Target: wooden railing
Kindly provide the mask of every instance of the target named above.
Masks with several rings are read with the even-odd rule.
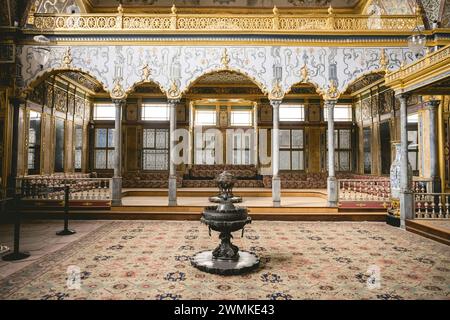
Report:
[[[450,193],[414,193],[414,203],[415,219],[450,219]]]
[[[95,200],[106,201],[111,201],[111,188],[112,184],[110,178],[76,178],[54,177],[41,177],[25,177],[17,179],[17,193],[21,194],[21,199],[26,200],[64,200],[64,189],[67,185],[70,189],[69,200],[86,200],[91,201]]]

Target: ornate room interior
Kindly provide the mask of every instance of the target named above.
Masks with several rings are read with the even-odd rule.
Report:
[[[171,299],[273,299],[448,299],[450,284],[449,266],[450,256],[450,0],[442,0],[104,0],[4,0],[0,9],[0,214],[0,299]],[[212,250],[212,263],[235,262],[248,256],[258,261],[250,268],[219,273],[198,266],[198,251],[209,249],[218,237],[211,229],[220,233],[222,255],[225,247],[235,255],[221,260]],[[211,220],[231,211],[247,221],[234,230],[234,241],[241,249],[240,256],[221,225]],[[74,275],[79,285],[72,288],[67,279]],[[368,283],[375,276],[375,286]]]

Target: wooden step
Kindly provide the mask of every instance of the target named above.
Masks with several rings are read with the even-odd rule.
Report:
[[[420,235],[447,245],[450,245],[450,233],[447,229],[436,227],[438,226],[427,225],[423,223],[419,220],[406,220],[406,230]]]
[[[291,212],[287,211],[275,213],[269,210],[263,210],[258,212],[250,211],[249,213],[253,220],[286,221],[373,221],[384,222],[386,218],[386,212],[320,212]],[[115,220],[188,220],[199,221],[201,216],[201,211],[190,210],[172,211],[160,211],[156,210],[152,211],[144,210],[140,211],[126,210],[128,211],[113,210],[109,211],[103,210],[82,210],[78,211],[70,211],[70,220],[96,219]],[[61,212],[53,211],[28,211],[23,213],[23,219],[62,219],[65,215]]]

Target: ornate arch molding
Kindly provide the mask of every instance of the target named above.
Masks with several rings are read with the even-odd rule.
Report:
[[[25,91],[30,90],[37,81],[48,74],[69,71],[80,72],[88,75],[97,81],[106,92],[110,92],[112,87],[112,76],[110,75],[108,63],[110,56],[102,54],[108,51],[108,49],[96,48],[97,54],[100,58],[96,61],[90,61],[85,54],[89,48],[71,47],[62,47],[50,46],[46,47],[36,46],[25,46],[18,48],[18,55],[20,58],[20,62],[18,66],[20,71],[20,77],[18,83],[21,90]],[[39,64],[43,61],[37,60],[34,56],[34,51],[40,48],[49,49],[48,58],[44,66]]]
[[[347,83],[342,90],[342,93],[346,93],[348,90],[350,88],[356,83],[361,80],[365,77],[372,75],[381,75],[380,80],[382,77],[383,79],[386,74],[386,70],[380,69],[376,69],[378,70],[373,70],[361,73],[358,76]]]
[[[32,90],[46,78],[52,75],[60,74],[66,72],[78,72],[87,75],[92,78],[99,83],[105,92],[109,93],[109,90],[105,84],[101,81],[93,74],[88,70],[84,70],[83,68],[69,67],[56,67],[43,70],[27,81],[27,85],[23,89],[21,95],[26,95]]]
[[[268,94],[268,90],[266,86],[262,83],[260,79],[252,76],[246,71],[239,68],[231,67],[228,66],[226,67],[213,68],[209,70],[205,70],[194,78],[190,79],[186,82],[184,87],[179,91],[180,96],[184,95],[197,83],[203,78],[208,75],[224,72],[230,72],[244,76],[251,82],[257,86],[265,96]]]

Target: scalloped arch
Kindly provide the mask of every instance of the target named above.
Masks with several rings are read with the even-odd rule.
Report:
[[[69,71],[73,72],[77,72],[85,74],[91,77],[100,84],[105,92],[109,93],[110,91],[108,87],[96,76],[89,71],[82,68],[74,67],[54,67],[56,68],[51,68],[43,70],[38,73],[33,77],[27,80],[23,91],[28,92],[38,85],[43,79],[49,76]]]
[[[235,73],[240,74],[246,77],[254,84],[259,88],[264,95],[268,95],[268,88],[261,82],[254,77],[250,75],[245,71],[237,68],[229,67],[225,67],[227,68],[218,68],[210,70],[208,70],[202,73],[196,77],[191,79],[186,83],[185,88],[181,91],[181,95],[183,95],[187,93],[195,84],[197,82],[203,77],[211,74],[223,72],[231,72]]]

